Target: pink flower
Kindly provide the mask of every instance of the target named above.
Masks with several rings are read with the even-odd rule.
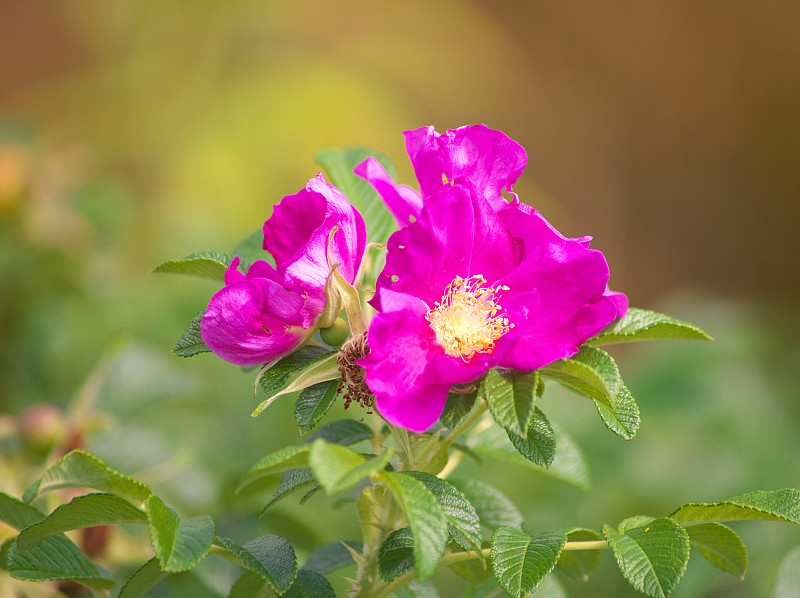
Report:
[[[378,281],[378,291],[372,303],[378,310],[368,332],[370,353],[358,363],[365,369],[365,380],[376,397],[376,407],[389,422],[421,433],[439,418],[451,385],[475,381],[493,366],[529,371],[575,354],[581,344],[627,311],[627,300],[623,294],[607,292],[609,270],[602,252],[588,248],[588,238],[566,239],[536,211],[520,202],[508,203],[496,210],[486,198],[499,187],[480,178],[481,186],[475,187],[468,179],[455,186],[445,185],[429,194],[415,221],[389,237],[386,265]]]
[[[430,126],[404,132],[407,151],[419,183],[421,195],[409,186],[395,184],[380,163],[374,158],[369,158],[357,166],[354,173],[372,184],[382,198],[400,226],[404,226],[418,217],[423,205],[423,199],[450,184],[459,184],[465,180],[496,209],[501,209],[508,203],[501,192],[510,191],[527,163],[526,151],[521,146],[503,133],[480,124],[449,130],[442,134],[438,133]]]
[[[226,274],[226,286],[212,297],[201,323],[201,336],[208,347],[223,359],[239,365],[258,365],[280,358],[292,352],[312,334],[326,304],[324,289],[332,265],[339,264],[339,271],[350,284],[355,281],[366,244],[366,231],[363,219],[337,187],[326,183],[321,174],[296,194],[284,197],[264,226],[264,247],[275,259],[275,269],[265,261],[256,261],[244,275],[238,271],[239,258],[234,259]]]

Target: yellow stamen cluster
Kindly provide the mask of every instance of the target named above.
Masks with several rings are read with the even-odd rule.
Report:
[[[508,290],[508,286],[485,287],[486,279],[481,275],[474,275],[468,278],[457,277],[447,286],[443,297],[426,316],[439,344],[449,356],[458,357],[467,362],[477,353],[491,353],[494,348],[495,342],[513,327],[498,301],[499,293]]]

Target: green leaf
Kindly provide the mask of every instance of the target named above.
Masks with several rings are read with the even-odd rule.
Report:
[[[620,381],[613,408],[600,401],[593,399],[598,412],[607,428],[619,436],[626,440],[631,440],[636,436],[640,423],[640,414],[638,406],[634,398],[627,387]]]
[[[309,445],[292,445],[271,453],[265,456],[250,469],[243,477],[236,492],[238,492],[255,481],[267,476],[288,470],[308,466],[308,461]]]
[[[44,538],[72,530],[96,526],[123,523],[147,523],[146,514],[126,500],[115,495],[102,493],[95,493],[76,497],[70,502],[60,506],[44,519],[26,528],[18,537],[17,544],[19,550],[25,551],[40,543]]]
[[[487,372],[480,385],[478,391],[479,396],[486,402],[492,415],[499,425],[518,436],[526,436],[534,411],[534,400],[538,377],[537,372],[522,372],[512,370],[501,372],[493,368]]]
[[[343,150],[333,149],[322,150],[314,158],[326,171],[332,183],[340,189],[364,218],[369,238],[372,243],[385,243],[389,236],[397,227],[394,219],[377,193],[369,183],[353,174],[353,168],[370,156],[374,156],[384,167],[392,178],[396,180],[396,172],[390,160],[375,150],[363,146]]]
[[[44,514],[39,511],[35,508],[5,493],[0,492],[0,520],[15,529],[20,530],[34,524],[44,518]]]
[[[450,391],[443,411],[439,419],[443,426],[450,430],[455,429],[466,417],[471,411],[475,403],[478,393],[477,388],[472,384],[470,390],[462,391]]]
[[[302,390],[295,404],[295,417],[300,433],[306,433],[315,427],[333,404],[338,394],[339,380],[332,380],[313,385]]]
[[[395,593],[396,598],[440,598],[436,587],[434,583],[429,581],[423,582],[418,580],[414,580],[402,587]]]
[[[306,486],[316,481],[310,468],[306,467],[289,470],[284,472],[280,483],[259,516],[263,516],[267,509],[286,496],[298,489]]]
[[[122,588],[117,598],[140,598],[167,576],[167,572],[161,570],[158,558],[154,557],[145,563],[130,576]]]
[[[137,502],[142,503],[150,496],[151,492],[148,486],[108,467],[102,460],[92,454],[79,450],[73,450],[50,466],[45,472],[43,476],[26,491],[23,500],[28,503],[41,494],[54,490],[80,487],[89,488],[129,498]]]
[[[391,456],[391,449],[385,449],[381,455],[367,459],[358,453],[348,448],[339,445],[326,443],[324,440],[318,439],[311,446],[309,457],[309,464],[315,477],[323,487],[329,495],[348,488],[376,472],[384,469]]]
[[[297,562],[294,549],[288,541],[280,536],[274,535],[266,535],[254,539],[241,546],[226,538],[216,537],[213,543],[218,546],[239,560],[242,564],[265,580],[280,594],[286,591],[295,579],[297,572]]]
[[[738,496],[727,500],[715,503],[689,503],[680,507],[670,515],[672,519],[685,526],[716,522],[747,520],[763,520],[784,521],[800,524],[800,490],[792,489],[784,489],[773,491],[757,491]]]
[[[571,484],[583,490],[587,491],[591,489],[591,478],[588,465],[579,446],[570,435],[553,423],[556,441],[555,457],[549,468],[544,472],[549,476]]]
[[[173,354],[180,357],[191,357],[202,353],[211,352],[202,339],[200,329],[200,324],[204,315],[204,310],[200,310],[192,319],[189,325],[172,350]]]
[[[271,589],[269,583],[256,573],[248,570],[240,576],[231,588],[227,598],[273,598],[275,594]]]
[[[225,273],[235,256],[231,254],[211,251],[195,252],[181,259],[167,261],[153,269],[151,273],[163,273],[182,274],[208,278],[221,281],[225,281]]]
[[[490,579],[476,587],[467,588],[464,593],[464,598],[496,598],[501,595],[502,591],[494,577],[491,577]],[[552,598],[546,595],[545,595],[545,598]],[[551,579],[551,576],[544,580]]]
[[[414,543],[413,534],[410,528],[406,527],[393,531],[382,544],[379,550],[378,561],[378,569],[380,577],[385,581],[389,582],[411,570],[414,566]]]
[[[310,435],[307,442],[310,443],[319,438],[331,443],[347,446],[351,445],[363,440],[371,439],[373,435],[372,429],[367,425],[356,420],[346,419],[337,420],[320,427]]]
[[[262,228],[258,228],[249,235],[234,247],[232,254],[240,257],[242,261],[240,267],[244,270],[246,265],[251,264],[259,260],[264,260],[274,267],[275,265],[274,260],[270,254],[263,249],[263,245],[264,237]]]
[[[743,579],[747,568],[748,560],[748,554],[745,546],[738,534],[728,527],[720,523],[707,523],[709,524],[694,525],[686,528],[692,546],[708,561],[721,570]]]
[[[293,353],[282,359],[261,374],[259,382],[265,395],[269,397],[285,387],[290,379],[323,358],[336,354],[326,348],[313,345],[304,345]]]
[[[69,580],[97,589],[105,589],[115,586],[115,581],[89,561],[76,545],[63,535],[55,535],[47,538],[36,546],[24,552],[17,549],[16,540],[12,540],[5,548],[5,559],[4,566],[14,578],[33,582]]]
[[[256,418],[259,415],[278,398],[289,393],[296,392],[322,382],[340,379],[341,375],[337,361],[337,352],[329,353],[307,365],[291,383],[282,390],[273,394],[267,399],[261,402],[251,415]]]
[[[409,436],[409,440],[411,451],[415,456],[415,467],[419,470],[434,475],[436,475],[442,471],[449,461],[449,451],[450,443],[442,440],[441,435],[438,433],[434,434],[413,434]]]
[[[682,339],[711,340],[711,337],[699,328],[688,323],[657,312],[635,308],[630,308],[625,317],[616,322],[588,342],[592,344],[603,344],[660,339]]]
[[[181,572],[193,568],[209,552],[214,536],[214,523],[210,516],[203,516],[195,517],[184,522],[180,522],[178,515],[168,507],[156,495],[151,495],[146,504],[148,521],[150,526],[151,540],[154,550],[163,570],[169,572]]]
[[[557,381],[569,389],[598,401],[613,409],[615,405],[615,399],[620,383],[620,376],[616,363],[608,353],[594,347],[584,345],[576,355],[568,359],[563,359],[552,363],[540,369],[540,374],[545,377]]]
[[[625,519],[618,524],[617,531],[623,534],[632,529],[639,527],[644,527],[656,519],[654,517],[643,515],[637,515]]]
[[[478,479],[458,480],[453,479],[451,483],[460,490],[474,508],[479,518],[481,526],[492,532],[497,528],[505,526],[510,527],[518,527],[523,521],[521,514],[509,498],[496,488]]]
[[[556,426],[553,426],[555,437],[555,457],[547,469],[531,460],[523,457],[511,441],[508,434],[496,426],[490,426],[476,434],[472,434],[468,442],[471,449],[481,456],[497,459],[520,465],[574,485],[587,491],[590,486],[590,478],[587,464],[579,448],[573,439],[565,432]]]
[[[473,585],[478,585],[482,584],[492,577],[492,573],[491,569],[487,564],[486,560],[482,559],[473,559],[467,561],[457,562],[449,564],[448,568],[460,577],[464,579]]]
[[[449,526],[449,532],[454,541],[466,550],[474,548],[479,550],[482,542],[480,526],[480,520],[474,508],[464,494],[449,482],[433,475],[417,471],[406,471],[402,474],[410,476],[423,483],[428,490],[433,494],[442,509]]]
[[[798,598],[800,594],[800,547],[797,547],[786,556],[781,563],[777,578],[771,594],[771,598]]]
[[[300,500],[298,504],[303,505],[308,500],[315,494],[321,490],[322,490],[322,486],[315,482],[312,486]]]
[[[566,540],[565,534],[555,533],[533,537],[519,530],[508,527],[499,527],[493,535],[491,545],[491,561],[494,574],[500,585],[513,597],[520,597],[529,595],[554,568],[558,560]]]
[[[557,564],[559,570],[571,578],[585,582],[588,581],[590,573],[596,568],[600,561],[601,555],[601,550],[563,550]],[[594,530],[578,528],[567,532],[567,542],[578,542],[603,540],[603,536]]]
[[[392,472],[380,472],[380,483],[386,486],[405,514],[414,538],[414,561],[416,565],[418,579],[424,581],[430,578],[436,570],[438,562],[444,552],[448,538],[448,524],[442,509],[434,496],[423,483],[410,476]]]
[[[532,595],[532,598],[569,598],[569,596],[558,578],[554,575],[549,575],[545,577]]]
[[[543,412],[536,407],[525,437],[517,435],[511,429],[506,429],[507,435],[518,452],[527,459],[543,467],[549,467],[554,460],[556,448],[555,434],[549,422]]]
[[[680,580],[686,568],[690,555],[689,537],[684,529],[670,518],[657,518],[643,526],[632,528],[622,534],[607,525],[603,525],[603,532],[616,559],[621,572],[627,581],[640,592],[655,598],[665,598],[669,596]]]
[[[284,598],[336,598],[333,588],[326,578],[314,571],[304,569],[300,569],[297,574],[297,578],[288,591],[284,594]]]
[[[350,541],[341,541],[339,542],[333,542],[319,546],[309,554],[303,567],[323,575],[337,570],[350,564],[354,563],[353,555],[352,551],[359,552],[363,549],[360,542]]]

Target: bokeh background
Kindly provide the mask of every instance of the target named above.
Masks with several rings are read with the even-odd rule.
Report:
[[[0,0],[0,413],[0,489],[17,494],[40,473],[48,454],[20,437],[20,429],[51,428],[62,442],[86,446],[119,468],[150,483],[185,516],[211,512],[226,535],[244,541],[266,530],[286,535],[303,553],[320,542],[357,534],[352,505],[331,508],[321,496],[301,507],[291,497],[260,521],[256,516],[268,494],[233,496],[237,479],[257,458],[283,444],[296,442],[290,400],[251,420],[253,376],[208,355],[182,361],[168,352],[189,321],[218,287],[208,281],[148,274],[160,262],[203,249],[227,250],[260,226],[283,195],[296,192],[318,170],[312,156],[322,148],[370,145],[392,157],[404,182],[414,181],[400,131],[434,123],[439,130],[480,122],[505,131],[527,149],[530,162],[515,190],[569,236],[591,234],[611,262],[613,287],[627,292],[633,303],[694,321],[716,337],[716,343],[674,343],[614,350],[642,408],[640,436],[628,444],[606,432],[590,404],[576,396],[554,392],[541,407],[581,443],[594,480],[591,494],[512,465],[464,472],[487,477],[516,500],[527,520],[540,529],[613,524],[632,514],[665,515],[684,502],[718,500],[750,490],[800,486],[800,316],[800,161],[800,4],[788,1],[676,2],[346,1],[132,2]],[[800,543],[800,532],[787,524],[738,525],[751,553],[749,576],[742,583],[694,558],[676,596],[769,596],[782,557]],[[159,587],[154,595],[224,595],[231,571],[213,564]],[[634,596],[607,554],[589,585],[564,582],[570,596]],[[117,539],[120,558],[134,567],[146,558],[134,536]],[[435,578],[443,596],[460,596],[464,586],[450,573]],[[43,402],[57,407],[61,417],[28,409]]]

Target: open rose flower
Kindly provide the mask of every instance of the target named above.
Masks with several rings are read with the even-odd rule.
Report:
[[[515,201],[496,210],[486,199],[486,185],[477,188],[467,181],[459,185],[446,185],[429,195],[414,222],[390,236],[386,262],[373,303],[378,311],[368,331],[370,353],[358,363],[365,369],[365,381],[376,397],[376,408],[390,422],[417,432],[426,431],[440,416],[451,385],[475,381],[492,366],[531,371],[576,353],[580,345],[627,311],[626,296],[608,291],[609,270],[602,252],[588,248],[588,238],[566,239],[532,208]]]
[[[339,264],[339,271],[348,282],[354,283],[366,245],[366,231],[363,219],[337,187],[327,184],[320,174],[296,194],[284,197],[264,226],[264,249],[271,253],[277,266],[273,267],[265,261],[256,261],[245,275],[238,271],[239,257],[235,259],[228,269],[225,280],[226,286],[212,297],[201,322],[201,338],[212,351],[227,361],[244,366],[262,364],[282,357],[292,352],[312,334],[326,305],[325,285],[333,264]]]
[[[377,191],[400,226],[404,226],[418,217],[423,205],[423,199],[450,184],[459,184],[466,179],[481,197],[487,200],[495,209],[501,209],[509,204],[501,193],[505,190],[510,192],[527,163],[527,156],[523,147],[500,131],[491,129],[482,124],[462,127],[440,134],[430,126],[404,132],[407,151],[419,183],[420,194],[408,185],[396,185],[379,161],[372,156],[357,166],[354,173],[369,182]]]

